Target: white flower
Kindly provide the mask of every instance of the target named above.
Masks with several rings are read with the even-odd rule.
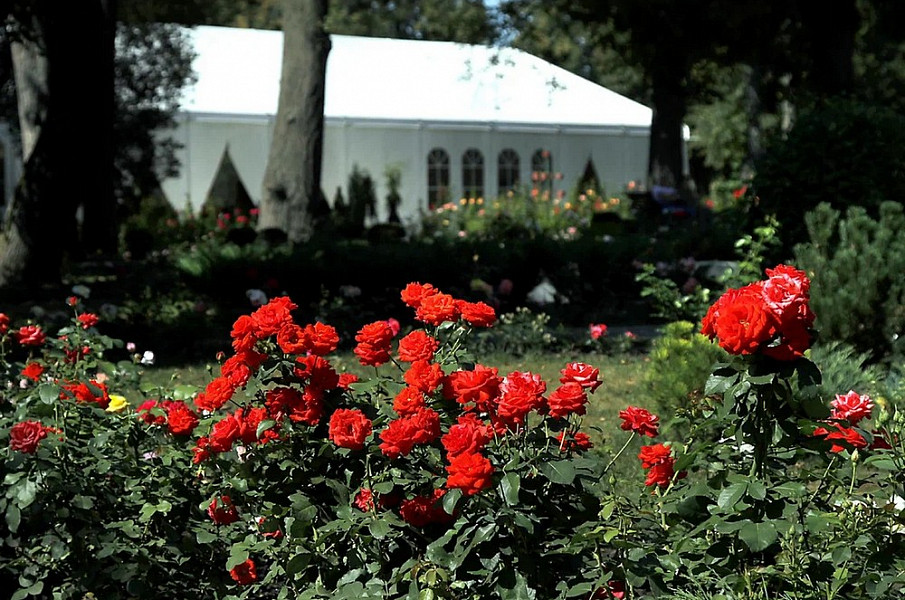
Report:
[[[262,290],[258,289],[250,289],[246,291],[246,295],[253,306],[261,306],[267,303],[268,301],[267,295]]]
[[[155,354],[151,351],[145,351],[141,359],[140,358],[140,363],[144,365],[153,365],[155,360]]]
[[[85,299],[87,299],[90,297],[91,289],[84,285],[77,285],[72,287],[72,293]]]
[[[136,349],[136,344],[133,342],[129,342],[126,344],[126,348],[129,353],[134,352]]]

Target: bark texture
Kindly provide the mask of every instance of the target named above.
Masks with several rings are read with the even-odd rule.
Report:
[[[259,230],[279,229],[285,232],[291,242],[303,241],[311,235],[313,228],[313,214],[320,199],[320,194],[324,120],[324,108],[326,64],[331,45],[329,37],[324,28],[328,0],[283,0],[283,58],[278,106],[273,136],[263,183]]]

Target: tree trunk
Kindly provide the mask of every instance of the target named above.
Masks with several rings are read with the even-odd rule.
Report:
[[[110,189],[112,163],[103,142],[105,127],[112,127],[112,113],[105,117],[106,90],[98,82],[105,78],[96,76],[96,70],[106,68],[98,62],[100,55],[92,43],[101,33],[100,3],[59,3],[39,0],[33,3],[20,24],[22,37],[13,41],[11,49],[17,94],[24,167],[10,210],[6,232],[6,249],[0,260],[0,287],[23,285],[30,287],[59,282],[65,255],[80,256],[75,210],[82,201],[105,207],[96,218],[109,223],[112,218],[112,192],[108,201],[103,195]]]
[[[683,158],[683,121],[686,115],[686,91],[684,83],[686,72],[681,60],[669,60],[669,56],[660,56],[651,67],[653,114],[651,124],[648,177],[650,185],[679,188],[683,182],[684,163]],[[668,53],[668,49],[664,48],[665,52],[660,54]]]
[[[313,231],[312,213],[320,197],[320,187],[323,137],[326,64],[331,42],[324,28],[328,0],[283,0],[283,58],[279,100],[273,136],[263,183],[259,228],[263,230],[276,228],[285,231],[290,242],[306,240]]]

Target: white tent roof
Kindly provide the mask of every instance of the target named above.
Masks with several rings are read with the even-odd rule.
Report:
[[[649,108],[520,50],[442,42],[390,39],[332,35],[332,49],[328,57],[325,114],[326,118],[373,119],[401,121],[512,123],[563,125],[650,127],[652,112]],[[185,91],[181,107],[185,112],[254,116],[276,114],[281,68],[282,32],[205,26],[195,28],[191,33],[197,55],[194,64],[198,82]]]

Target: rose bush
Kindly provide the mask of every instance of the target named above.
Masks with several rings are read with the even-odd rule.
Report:
[[[165,390],[142,384],[133,361],[110,362],[122,343],[102,336],[75,302],[72,323],[54,335],[36,324],[17,324],[0,314],[0,359],[8,400],[0,405],[0,444],[5,446],[0,500],[5,526],[0,547],[0,582],[14,597],[198,598],[709,598],[889,598],[905,590],[905,446],[905,419],[887,401],[850,390],[825,403],[819,396],[820,373],[807,358],[814,320],[805,273],[780,264],[760,283],[727,292],[707,313],[701,330],[728,352],[729,360],[715,366],[702,401],[684,411],[683,442],[665,440],[659,416],[632,405],[619,412],[625,439],[615,454],[582,431],[582,416],[601,385],[599,370],[585,363],[565,363],[557,383],[530,372],[501,373],[470,353],[469,339],[496,319],[490,306],[458,300],[428,284],[409,284],[400,295],[421,326],[403,333],[397,321],[376,321],[360,327],[352,354],[372,376],[339,372],[333,357],[343,337],[326,323],[296,323],[292,300],[280,296],[236,320],[231,331],[232,351],[203,390],[177,385]],[[613,466],[623,456],[630,467],[617,478]]]

